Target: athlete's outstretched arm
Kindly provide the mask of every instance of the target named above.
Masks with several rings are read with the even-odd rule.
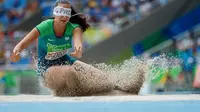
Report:
[[[71,56],[78,58],[81,58],[82,57],[83,43],[83,38],[82,37],[83,33],[81,28],[79,27],[78,27],[74,29],[73,32],[74,47],[74,52],[71,53]]]
[[[15,47],[13,51],[16,49],[17,50],[20,52],[24,49],[26,48],[34,41],[38,38],[39,34],[38,30],[35,28],[31,31],[31,32],[22,39]]]
[[[10,61],[17,62],[20,58],[20,52],[24,49],[28,47],[33,41],[37,39],[39,35],[39,31],[35,28],[27,35],[17,44],[13,50],[13,54],[12,52],[10,59],[12,60]]]

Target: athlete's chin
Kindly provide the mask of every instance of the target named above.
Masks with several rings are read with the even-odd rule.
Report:
[[[65,21],[61,21],[60,24],[62,26],[64,26],[68,23]]]

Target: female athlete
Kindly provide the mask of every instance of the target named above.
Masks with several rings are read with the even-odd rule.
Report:
[[[43,77],[43,81],[44,85],[52,90],[55,96],[80,96],[91,95],[111,91],[116,88],[114,82],[110,80],[111,75],[104,73],[98,69],[92,66],[78,60],[77,59],[82,57],[83,50],[82,39],[82,35],[85,30],[90,27],[85,18],[83,14],[77,13],[71,5],[67,0],[57,0],[54,7],[53,11],[54,19],[48,19],[44,21],[39,24],[26,36],[16,45],[10,58],[12,62],[16,62],[20,60],[20,52],[28,47],[33,41],[38,40],[38,55],[37,62],[38,74]],[[68,49],[73,47],[74,51],[69,54]]]

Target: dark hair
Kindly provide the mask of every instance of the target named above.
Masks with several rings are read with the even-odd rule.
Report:
[[[87,23],[86,18],[83,14],[79,14],[75,16],[72,16],[69,21],[72,23],[75,23],[80,25],[83,31],[83,32],[87,30],[87,29],[91,26]],[[77,12],[74,7],[73,8],[69,1],[67,0],[56,0],[54,7],[58,6],[59,3],[68,4],[70,4],[71,5],[71,9],[72,9],[71,15],[73,15],[77,14]]]

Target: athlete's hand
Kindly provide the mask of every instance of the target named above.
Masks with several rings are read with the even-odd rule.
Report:
[[[20,51],[16,48],[15,47],[10,57],[10,59],[12,62],[16,62],[20,60]]]
[[[76,46],[74,47],[75,51],[70,54],[72,57],[81,58],[82,56],[82,46]]]

